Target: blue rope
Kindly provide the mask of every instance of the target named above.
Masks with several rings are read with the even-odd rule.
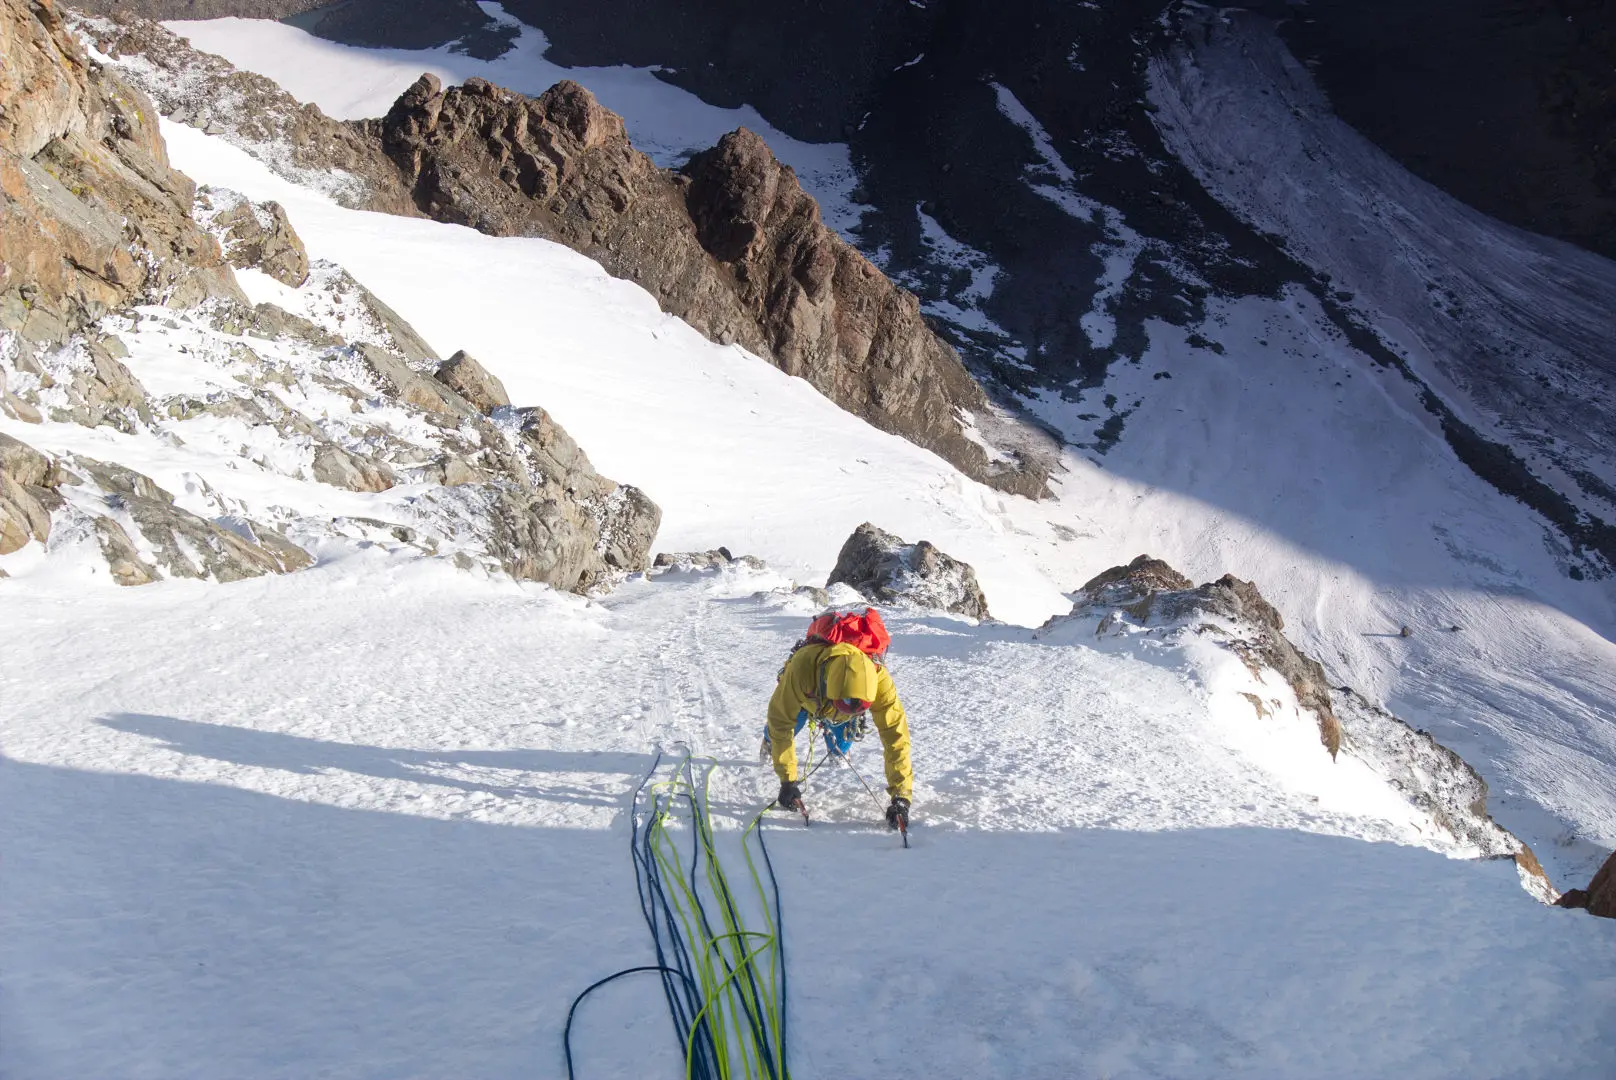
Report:
[[[753,960],[747,959],[742,962],[753,1008],[745,1010],[755,1043],[764,1050],[762,1057],[771,1078],[779,1080],[772,1056],[767,1053],[768,1039],[764,1022],[767,1012],[763,1007],[763,995],[756,982],[756,968]],[[694,793],[696,789],[689,759],[684,762],[691,793],[692,815],[698,842],[693,845],[697,850],[692,859],[692,881],[696,880],[700,852],[705,849],[709,863],[713,863],[714,836],[708,815],[710,810],[703,793],[699,810]],[[722,872],[716,875],[719,888],[715,890],[733,924],[740,926],[743,922]],[[713,937],[712,929],[698,891],[692,892],[703,928],[709,939]],[[733,977],[734,971],[721,950],[719,955],[727,976]]]
[[[570,1038],[575,1015],[585,996],[617,979],[634,973],[658,972],[682,1057],[688,1052],[687,1071],[692,1080],[722,1080],[717,1039],[705,1007],[690,943],[681,931],[652,846],[651,827],[658,815],[670,809],[679,796],[670,792],[664,797],[651,790],[643,829],[638,819],[639,804],[665,756],[660,750],[631,796],[629,842],[641,911],[652,937],[656,963],[623,969],[593,983],[572,1000],[564,1030],[564,1050],[568,1080],[576,1080]],[[763,853],[773,897],[775,940],[780,966],[780,1061],[770,1051],[768,1016],[753,957],[741,955],[739,973],[722,949],[716,950],[728,983],[744,974],[747,1022],[770,1080],[790,1080],[784,1057],[787,1005],[783,942],[783,911],[778,881],[758,822],[758,843]],[[739,909],[715,858],[715,835],[706,816],[711,811],[704,792],[698,797],[690,757],[685,755],[674,775],[685,774],[684,797],[692,813],[694,842],[690,865],[691,895],[702,932],[710,942],[716,938],[698,886],[703,856],[715,871],[715,893],[732,924],[740,925]]]
[[[687,983],[691,982],[688,975],[676,969],[662,965],[647,965],[624,969],[597,981],[587,988],[574,999],[569,1010],[564,1030],[564,1050],[569,1080],[574,1077],[574,1068],[570,1044],[570,1035],[574,1017],[579,1005],[586,996],[595,990],[617,979],[631,974],[654,971],[663,973],[664,982],[670,979],[670,974],[682,977]],[[690,983],[690,988],[695,991],[694,983]]]

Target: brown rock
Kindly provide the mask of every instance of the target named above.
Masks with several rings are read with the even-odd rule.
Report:
[[[160,578],[156,568],[144,561],[126,533],[118,523],[109,517],[101,516],[95,518],[94,525],[103,555],[107,562],[114,581],[121,586],[137,586],[151,583]]]
[[[1151,593],[1162,591],[1188,590],[1194,587],[1192,581],[1163,561],[1142,553],[1125,566],[1112,567],[1091,579],[1081,587],[1081,592],[1091,597],[1122,606],[1134,603]]]
[[[169,166],[150,100],[115,74],[89,61],[48,0],[0,0],[0,53],[7,61],[0,73],[0,245],[7,273],[0,275],[0,325],[31,341],[58,342],[105,312],[141,300],[187,307],[213,294],[240,297],[214,243],[190,218],[191,182]]]
[[[414,370],[405,361],[382,349],[368,344],[357,346],[366,364],[388,391],[405,403],[449,419],[460,419],[476,415],[477,411],[465,399],[445,385]]]
[[[1312,711],[1318,720],[1321,741],[1334,758],[1341,745],[1341,726],[1332,706],[1327,679],[1321,665],[1295,648],[1283,633],[1284,623],[1281,613],[1264,599],[1254,584],[1229,575],[1196,588],[1181,574],[1160,560],[1142,554],[1127,565],[1110,568],[1084,584],[1074,608],[1118,608],[1140,622],[1176,620],[1195,610],[1244,621],[1258,632],[1253,642],[1229,642],[1229,647],[1242,649],[1249,665],[1271,667],[1287,680],[1302,707]]]
[[[256,203],[233,191],[204,187],[197,190],[196,215],[221,244],[226,261],[237,269],[258,269],[282,283],[297,288],[308,279],[309,262],[305,248],[281,205],[273,201]]]
[[[0,472],[8,475],[19,484],[35,487],[54,487],[59,481],[59,476],[51,459],[36,449],[10,436],[0,433]]]
[[[1613,852],[1595,874],[1587,889],[1587,909],[1591,914],[1608,918],[1616,918],[1616,852]]]
[[[927,328],[916,301],[821,223],[816,203],[754,133],[741,129],[690,162],[679,176],[664,173],[629,144],[622,121],[577,84],[563,80],[535,99],[476,80],[445,91],[434,76],[424,75],[396,101],[386,118],[363,127],[378,138],[424,214],[496,235],[542,236],[570,246],[653,293],[664,307],[716,341],[741,344],[806,380],[843,408],[940,454],[970,475],[1007,491],[1042,496],[1049,468],[1029,461],[999,465],[963,433],[960,415],[989,416],[987,401],[952,350]]]
[[[47,542],[51,529],[51,517],[35,493],[5,473],[0,471],[0,554],[6,554],[19,549],[31,539]]]
[[[435,377],[483,413],[490,413],[496,408],[508,406],[512,403],[502,383],[464,350],[459,350],[438,368]]]
[[[432,476],[439,483],[445,486],[455,486],[485,482],[490,478],[487,474],[463,458],[455,455],[446,455],[432,465]]]
[[[505,572],[520,580],[539,581],[559,589],[584,592],[610,579],[614,573],[645,570],[660,518],[660,509],[640,490],[599,475],[573,439],[541,408],[522,408],[513,412],[519,426],[514,453],[507,449],[504,436],[486,420],[476,417],[471,423],[482,428],[484,449],[479,458],[476,480],[453,485],[453,456],[443,462],[446,485],[423,496],[439,513],[464,521],[468,532],[482,537],[485,548]]]

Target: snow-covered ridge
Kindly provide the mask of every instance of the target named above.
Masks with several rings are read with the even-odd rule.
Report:
[[[1053,619],[1035,634],[1036,639],[1121,653],[1189,675],[1206,696],[1206,704],[1221,734],[1285,782],[1311,790],[1323,805],[1372,805],[1391,819],[1406,821],[1416,841],[1457,858],[1514,858],[1525,890],[1547,904],[1558,897],[1532,850],[1493,820],[1486,810],[1487,784],[1460,756],[1345,687],[1330,687],[1319,662],[1299,652],[1283,632],[1284,621],[1253,584],[1230,576],[1196,587],[1165,563],[1143,556],[1091,579],[1078,594],[1071,614]],[[1330,765],[1326,768],[1318,747],[1328,750]]]

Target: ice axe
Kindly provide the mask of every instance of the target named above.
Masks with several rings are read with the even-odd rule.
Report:
[[[880,800],[871,786],[853,763],[850,756],[844,755],[842,760],[852,771],[876,805],[878,810],[885,816],[886,812],[881,806]],[[904,848],[909,848],[909,842],[907,836],[907,814],[899,818],[900,823],[895,826],[900,832]]]

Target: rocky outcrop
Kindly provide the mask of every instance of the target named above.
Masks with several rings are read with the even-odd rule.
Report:
[[[226,582],[301,569],[311,565],[313,559],[276,530],[251,521],[240,523],[241,532],[233,531],[176,506],[172,495],[142,474],[113,463],[77,456],[69,459],[69,468],[88,478],[77,486],[112,513],[95,518],[109,564],[131,563],[128,575],[132,579],[189,578]],[[132,526],[142,538],[152,557],[148,561],[128,545],[127,526]]]
[[[511,401],[502,383],[464,350],[460,350],[436,369],[435,378],[486,415],[497,408],[509,406]]]
[[[1311,719],[1332,759],[1343,753],[1360,760],[1417,808],[1456,848],[1489,858],[1513,858],[1527,891],[1546,903],[1558,895],[1529,847],[1494,821],[1486,809],[1487,784],[1461,757],[1429,736],[1344,686],[1332,691],[1323,667],[1285,638],[1283,618],[1252,583],[1228,575],[1198,587],[1164,561],[1142,554],[1126,565],[1110,568],[1087,582],[1075,596],[1071,614],[1053,619],[1038,633],[1047,637],[1054,628],[1077,621],[1094,623],[1094,637],[1112,637],[1129,630],[1150,635],[1154,640],[1193,639],[1213,642],[1239,659],[1260,689],[1273,674],[1291,688],[1299,714]],[[1276,716],[1283,702],[1269,692],[1242,692],[1262,721]]]
[[[365,344],[358,346],[365,363],[391,396],[402,402],[446,420],[460,420],[471,416],[477,412],[464,398],[442,383],[417,371],[395,355],[380,347]]]
[[[0,174],[11,168],[23,181],[0,187],[0,407],[11,417],[139,430],[178,451],[192,436],[207,446],[201,457],[245,472],[276,473],[279,495],[311,480],[377,499],[377,516],[329,518],[329,495],[312,497],[304,514],[279,501],[258,504],[273,519],[317,536],[354,536],[581,592],[645,566],[661,512],[642,492],[600,476],[570,437],[541,409],[513,409],[500,382],[463,352],[445,363],[404,319],[334,264],[310,262],[283,209],[221,189],[200,190],[167,166],[151,103],[86,57],[46,3],[0,0],[0,32],[8,66],[0,70]],[[214,489],[222,477],[186,472],[186,505],[213,507],[208,518],[183,508],[151,479],[111,461],[74,456],[60,463],[9,441],[0,447],[0,555],[33,543],[98,552],[116,582],[133,586],[176,576],[228,581],[308,566],[309,555],[251,516],[249,500]],[[177,103],[204,86],[208,104],[242,117],[263,103],[271,127],[289,118],[277,97],[228,96],[256,85],[211,68],[196,79],[143,59],[128,65]],[[196,366],[196,388],[154,399],[122,360],[130,355],[119,334]],[[293,290],[280,305],[248,305],[229,267],[261,269]],[[165,302],[178,308],[205,300],[196,312],[156,316],[133,303]],[[300,114],[312,139],[332,132],[317,110]],[[378,151],[375,159],[396,187],[398,170]],[[114,23],[80,22],[82,27],[115,36]]]
[[[1162,561],[1143,554],[1124,567],[1113,567],[1083,585],[1073,611],[1114,609],[1143,624],[1179,622],[1193,613],[1222,616],[1254,631],[1250,635],[1225,641],[1225,646],[1239,653],[1249,666],[1272,669],[1281,675],[1294,692],[1298,703],[1317,717],[1321,741],[1334,757],[1341,742],[1341,725],[1332,708],[1326,675],[1318,662],[1303,654],[1283,635],[1284,623],[1281,614],[1263,598],[1254,584],[1229,575],[1194,589],[1182,575]]]
[[[308,277],[309,263],[305,247],[293,228],[283,207],[273,201],[257,203],[231,190],[203,186],[197,191],[193,215],[220,243],[227,263],[238,269],[257,269],[287,286],[300,287]]]
[[[59,461],[15,439],[0,434],[0,555],[8,554],[34,541],[45,544],[65,531],[68,544],[75,539],[92,540],[105,559],[114,581],[122,585],[146,584],[167,577],[198,578],[224,582],[301,569],[313,560],[277,530],[240,518],[232,531],[174,505],[174,497],[146,476],[114,463],[78,456]],[[59,515],[64,528],[55,529],[52,515]],[[142,539],[141,547],[132,540],[131,530]]]
[[[1616,918],[1616,852],[1612,852],[1596,873],[1586,889],[1570,889],[1557,902],[1561,907],[1586,909],[1593,915],[1609,918]]]
[[[333,443],[327,443],[316,449],[310,471],[314,478],[323,483],[353,491],[374,492],[389,490],[397,483],[392,469],[385,463],[370,457],[349,451]]]
[[[1484,779],[1455,752],[1436,741],[1429,733],[1415,728],[1347,687],[1337,687],[1332,691],[1341,730],[1341,751],[1364,761],[1449,834],[1492,855],[1514,855],[1517,851],[1499,836],[1500,831],[1485,809],[1489,789]],[[1540,865],[1532,873],[1544,878]]]
[[[63,24],[51,0],[0,0],[0,52],[7,60],[0,72],[0,325],[35,343],[56,343],[107,312],[141,301],[188,307],[211,295],[240,296],[216,244],[189,217],[194,186],[170,166],[157,127],[157,110],[140,91],[90,59]]]
[[[739,566],[754,570],[764,570],[767,565],[763,560],[751,555],[734,556],[725,546],[715,549],[691,552],[658,553],[652,563],[652,569],[671,569],[684,571],[721,569],[731,566]]]
[[[76,336],[65,346],[53,352],[51,370],[46,370],[39,358],[24,350],[14,360],[35,386],[29,395],[49,419],[92,427],[105,425],[127,432],[151,420],[147,391],[120,358],[128,354],[119,338],[91,333]]]
[[[238,71],[222,58],[193,49],[187,42],[160,25],[118,9],[104,17],[80,19],[77,24],[101,53],[117,61],[125,76],[158,103],[164,116],[220,137],[254,154],[286,178],[324,193],[347,207],[414,216],[420,216],[389,162],[370,137],[323,114],[316,106],[301,104],[272,81],[256,74]]]
[[[912,544],[867,522],[862,524],[847,538],[825,587],[841,583],[852,587],[874,602],[905,605],[959,614],[976,619],[990,619],[987,603],[971,566],[944,553],[925,540]]]
[[[478,548],[514,579],[542,582],[558,589],[586,592],[607,582],[616,574],[645,570],[662,512],[641,490],[601,476],[565,430],[542,408],[513,409],[514,437],[477,415],[468,428],[478,432],[478,443],[462,442],[457,466],[477,473],[460,483],[427,491],[420,500],[420,518],[452,534],[474,537]]]
[[[50,535],[51,521],[47,504],[54,505],[56,500],[51,490],[60,482],[60,476],[51,460],[28,445],[0,433],[0,556],[23,548],[30,541],[46,542]]]
[[[432,75],[423,75],[381,120],[359,125],[379,140],[424,214],[496,235],[541,236],[570,246],[653,293],[664,307],[716,341],[740,344],[809,382],[844,409],[940,454],[970,475],[1009,492],[1044,495],[1047,468],[1019,459],[993,458],[967,435],[961,418],[989,419],[993,412],[954,352],[927,327],[916,300],[821,223],[818,206],[754,133],[738,129],[675,175],[663,172],[629,143],[622,121],[575,83],[561,82],[535,99],[475,79],[446,91]]]

